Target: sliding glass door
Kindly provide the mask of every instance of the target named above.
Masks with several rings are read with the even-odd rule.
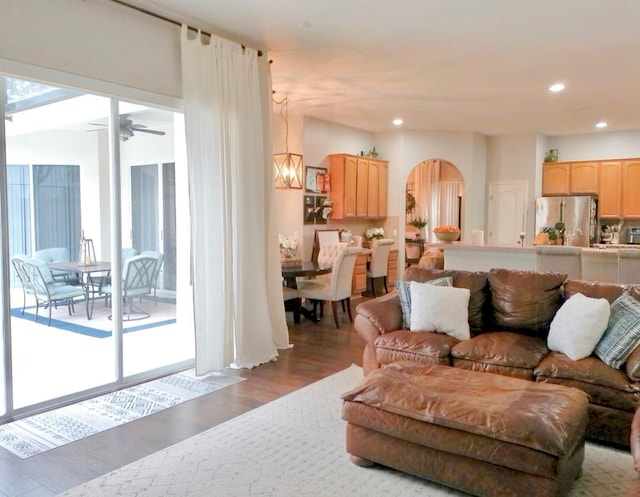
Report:
[[[184,181],[176,185],[175,136],[173,114],[156,108],[134,114],[127,113],[134,135],[121,145],[122,181],[122,222],[123,246],[131,247],[136,254],[157,257],[157,265],[151,292],[142,298],[128,299],[125,294],[123,313],[125,330],[136,328],[136,333],[124,333],[124,376],[135,375],[150,369],[159,368],[166,364],[182,363],[193,358],[194,338],[188,315],[180,315],[179,309],[186,308],[181,296],[187,288],[179,289],[176,283],[178,267],[176,259],[178,252],[188,259],[188,239],[181,239],[181,246],[176,235],[176,218],[188,219],[188,201],[185,164],[178,162],[178,168],[182,168]],[[129,309],[136,310],[131,316],[126,313]]]
[[[190,294],[188,274],[180,278],[180,271],[189,271],[189,237],[176,238],[176,216],[188,220],[187,179],[176,182],[175,170],[181,168],[186,179],[185,159],[174,152],[184,136],[174,131],[175,113],[132,102],[119,102],[120,113],[110,120],[112,99],[77,90],[4,76],[5,102],[6,184],[2,185],[7,201],[6,212],[2,212],[3,238],[10,259],[3,266],[9,282],[2,312],[6,317],[2,335],[0,406],[0,419],[107,390],[119,385],[191,366],[195,352],[189,305],[178,311],[181,294]],[[157,259],[148,289],[131,299],[127,291],[128,260],[133,254]],[[50,291],[48,295],[35,295],[30,281],[21,279],[17,260],[30,267],[31,278],[41,278]],[[72,286],[81,290],[72,301],[55,298],[60,289]],[[110,140],[109,122],[117,123],[118,148]],[[80,258],[80,247],[90,248],[89,256]],[[176,281],[186,281],[181,288]],[[121,239],[119,247],[112,242]]]

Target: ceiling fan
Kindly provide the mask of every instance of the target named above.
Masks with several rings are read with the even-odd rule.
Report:
[[[123,114],[119,116],[119,125],[120,137],[123,142],[136,135],[134,132],[141,132],[163,136],[166,132],[158,130],[149,129],[146,125],[135,123],[129,117],[130,114]],[[99,126],[106,126],[105,124],[97,123],[90,123],[88,124]]]

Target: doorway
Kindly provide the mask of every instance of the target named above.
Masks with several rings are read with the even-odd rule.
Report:
[[[489,184],[488,243],[492,245],[513,245],[521,243],[521,233],[525,233],[526,223],[525,219],[527,195],[527,181],[520,182],[493,182]]]

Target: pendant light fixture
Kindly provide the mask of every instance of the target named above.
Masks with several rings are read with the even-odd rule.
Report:
[[[285,125],[285,153],[274,154],[274,166],[275,184],[276,188],[293,189],[302,189],[303,157],[301,154],[289,153],[288,146],[288,98],[286,95],[283,100],[275,103],[282,104],[280,114],[284,121]]]

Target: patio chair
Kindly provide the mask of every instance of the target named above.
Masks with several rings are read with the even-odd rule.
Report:
[[[17,276],[20,281],[23,291],[23,302],[22,313],[23,315],[26,307],[27,295],[34,295],[34,291],[28,276],[24,267],[24,262],[29,259],[27,255],[23,254],[15,254],[11,260]]]
[[[51,324],[51,306],[61,301],[66,301],[69,315],[74,311],[74,297],[80,297],[84,296],[84,291],[81,287],[65,284],[61,282],[55,282],[50,276],[50,272],[47,265],[36,259],[29,259],[23,262],[23,267],[33,290],[36,303],[36,308],[35,321],[37,321],[40,306],[43,305],[49,309],[48,326]]]
[[[157,291],[159,275],[161,270],[164,259],[164,256],[161,252],[152,250],[147,250],[140,253],[140,255],[150,256],[156,258],[156,265],[152,279],[153,294],[154,296],[156,307],[157,305]]]
[[[49,263],[66,262],[70,261],[69,249],[62,247],[52,247],[50,248],[42,249],[35,251],[32,257],[48,265]],[[61,282],[72,285],[76,285],[80,284],[78,275],[71,274],[67,271],[53,270],[47,269],[49,270],[54,281]]]
[[[155,257],[144,255],[139,255],[127,259],[124,263],[122,277],[122,295],[124,306],[123,319],[126,321],[132,321],[149,317],[149,313],[134,306],[133,299],[137,297],[142,297],[151,294],[152,290],[153,278],[157,260]],[[99,290],[106,295],[105,304],[109,305],[109,297],[113,298],[113,289],[111,285],[106,285]]]

